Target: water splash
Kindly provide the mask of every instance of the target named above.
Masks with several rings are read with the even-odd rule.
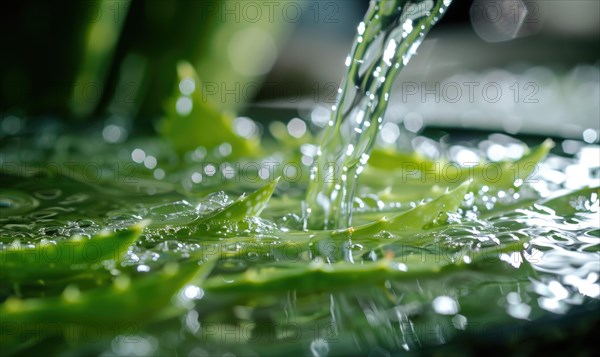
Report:
[[[445,12],[452,0],[420,1],[396,0],[373,1],[363,20],[358,26],[353,46],[346,60],[347,72],[338,91],[338,97],[319,149],[316,162],[311,171],[311,181],[307,195],[307,221],[305,225],[314,228],[338,228],[350,226],[352,218],[352,204],[357,180],[367,161],[381,125],[388,103],[389,95],[394,79],[415,53],[426,34]]]

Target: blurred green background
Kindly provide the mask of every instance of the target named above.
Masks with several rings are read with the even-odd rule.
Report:
[[[344,69],[343,64],[357,25],[368,6],[367,0],[277,0],[238,1],[230,0],[63,0],[55,1],[34,0],[3,2],[0,13],[1,53],[0,58],[0,116],[35,117],[48,115],[74,123],[117,116],[132,124],[137,132],[150,133],[161,128],[160,121],[168,114],[178,87],[177,65],[181,60],[189,62],[197,73],[196,87],[202,105],[214,115],[195,119],[210,123],[215,115],[225,115],[220,121],[226,123],[236,116],[248,116],[259,121],[286,120],[296,117],[315,123],[328,114]],[[415,58],[401,74],[399,84],[408,82],[431,87],[450,79],[455,81],[506,84],[505,98],[515,94],[508,87],[517,81],[523,98],[531,81],[537,86],[537,102],[526,106],[518,97],[510,103],[457,103],[441,100],[401,97],[402,89],[399,85],[387,116],[401,125],[408,116],[424,125],[483,128],[518,133],[534,133],[579,138],[585,130],[594,130],[598,139],[599,95],[597,45],[600,39],[600,6],[598,1],[571,1],[472,0],[454,2],[446,15],[430,34]]]
[[[203,82],[214,83],[234,89],[253,80],[257,80],[269,70],[277,55],[277,49],[288,34],[292,23],[281,16],[262,14],[274,5],[268,1],[188,1],[184,0],[164,1],[95,0],[91,1],[40,1],[14,2],[4,5],[2,31],[4,39],[2,65],[2,110],[18,108],[31,115],[52,113],[67,117],[81,118],[109,113],[129,116],[154,117],[160,114],[164,103],[175,85],[177,61],[186,60],[193,64]],[[235,110],[245,103],[240,100],[221,100],[219,95],[207,99],[223,110]],[[278,1],[277,7],[289,7],[290,1]],[[252,96],[259,86],[255,86],[247,97]],[[301,8],[302,4],[294,3],[292,9]]]

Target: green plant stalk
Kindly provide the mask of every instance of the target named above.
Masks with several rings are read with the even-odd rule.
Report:
[[[458,272],[467,270],[478,271],[486,264],[492,262],[498,263],[486,269],[487,273],[500,273],[507,264],[499,259],[500,254],[507,254],[522,251],[524,243],[517,242],[502,246],[486,248],[470,253],[471,263],[465,263],[462,259],[455,262],[443,261],[440,257],[433,254],[424,261],[422,256],[407,256],[394,259],[386,258],[376,262],[365,262],[361,264],[354,264],[343,262],[328,264],[321,262],[306,264],[295,264],[291,267],[281,268],[271,267],[255,269],[251,269],[241,274],[229,276],[226,282],[219,276],[208,279],[203,287],[206,291],[216,293],[234,293],[240,291],[258,293],[292,290],[300,292],[323,291],[353,285],[359,285],[366,281],[372,282],[389,280],[398,281],[412,281],[425,278],[438,278],[452,272]],[[512,270],[508,270],[509,276]]]
[[[194,279],[194,283],[200,284],[214,265],[211,261],[200,266],[196,263],[189,262],[184,264],[169,263],[159,272],[152,273],[147,276],[133,279],[126,275],[118,275],[112,285],[82,292],[74,285],[68,286],[62,295],[54,297],[26,299],[22,300],[12,297],[0,305],[3,328],[0,336],[3,346],[11,346],[15,348],[21,343],[25,343],[32,334],[39,340],[61,334],[66,338],[76,339],[80,332],[93,324],[98,330],[100,337],[114,337],[120,333],[134,334],[147,322],[153,319],[160,310],[167,306],[170,299],[182,286]]]
[[[22,247],[18,244],[10,245],[0,251],[0,278],[2,282],[16,284],[28,282],[52,279],[58,279],[86,272],[106,260],[112,260],[120,262],[129,247],[140,235],[146,223],[140,223],[123,230],[112,233],[101,233],[89,239],[79,236],[75,236],[69,239],[52,242],[42,242],[34,247]]]

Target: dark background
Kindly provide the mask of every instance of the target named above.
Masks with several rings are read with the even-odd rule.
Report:
[[[103,90],[93,104],[93,111],[82,114],[75,113],[70,103],[77,72],[83,57],[84,31],[90,17],[89,7],[99,1],[52,1],[36,0],[3,2],[0,6],[0,115],[38,116],[53,115],[63,119],[95,120],[115,113],[111,107],[122,72],[122,63],[132,50],[143,54],[148,59],[144,81],[136,84],[134,100],[136,111],[120,107],[115,114],[137,118],[138,128],[152,131],[152,123],[163,114],[164,99],[171,93],[175,80],[175,63],[180,59],[194,59],[210,53],[205,45],[220,20],[197,16],[207,7],[219,0],[131,1],[128,11],[121,11],[124,21],[113,54],[104,66],[106,73],[98,79]],[[517,62],[548,66],[561,71],[582,63],[598,65],[597,47],[600,39],[598,24],[600,17],[597,2],[557,0],[566,10],[547,9],[545,5],[553,0],[522,2],[534,12],[536,23],[532,28],[524,27],[517,38],[497,43],[487,42],[475,32],[471,23],[473,0],[455,0],[444,17],[431,32],[426,41],[435,41],[435,51],[425,50],[403,71],[402,78],[425,78],[435,80],[453,73],[507,66]],[[236,107],[237,113],[272,119],[286,119],[301,105],[315,105],[326,100],[343,74],[343,61],[350,47],[357,25],[369,4],[366,0],[335,0],[331,1],[300,1],[306,7],[315,6],[322,11],[316,22],[313,12],[305,11],[299,21],[289,26],[291,33],[284,41],[272,70],[263,78],[256,78],[264,84],[242,105]],[[334,10],[328,19],[325,15],[325,6]],[[307,99],[301,103],[297,100],[284,100],[290,97]]]

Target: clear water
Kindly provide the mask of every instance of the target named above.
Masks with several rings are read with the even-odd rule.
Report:
[[[325,231],[303,231],[300,204],[309,180],[285,181],[260,217],[249,217],[239,222],[222,224],[205,231],[187,224],[231,203],[240,194],[260,187],[261,182],[247,182],[239,172],[232,176],[219,176],[224,165],[217,165],[217,173],[198,182],[191,180],[200,169],[192,151],[180,162],[174,161],[174,154],[157,141],[135,139],[119,144],[104,143],[99,133],[83,138],[55,133],[65,148],[45,150],[15,143],[34,142],[53,131],[45,129],[27,138],[9,138],[2,150],[2,202],[0,219],[2,247],[58,241],[74,234],[90,236],[103,229],[118,230],[145,219],[152,219],[142,238],[131,247],[124,261],[110,271],[135,271],[139,274],[153,273],[173,261],[219,258],[206,283],[189,282],[171,302],[180,312],[127,331],[111,332],[100,341],[40,344],[39,348],[85,355],[92,353],[106,355],[210,355],[226,353],[280,355],[284,353],[316,355],[360,355],[398,351],[416,352],[448,346],[466,336],[512,341],[535,331],[545,334],[545,324],[536,322],[549,316],[569,316],[578,309],[597,310],[600,237],[598,190],[575,196],[559,205],[545,204],[554,195],[600,184],[596,159],[600,154],[600,147],[579,142],[575,155],[552,155],[540,164],[537,174],[519,188],[500,190],[484,187],[466,196],[459,211],[448,216],[448,223],[408,236],[396,231],[383,231],[372,237],[345,235],[333,238]],[[435,184],[411,179],[403,185],[390,185],[400,180],[400,171],[385,172],[389,181],[381,180],[382,171],[366,165],[354,202],[354,226],[407,210],[426,197],[436,197]],[[363,280],[353,282],[347,278],[312,274],[309,267],[345,262],[360,266],[381,261],[393,256],[398,269],[394,276],[383,276],[376,268],[365,268]],[[517,139],[495,134],[478,141],[450,144],[443,154],[447,157],[473,155],[490,159],[497,153],[487,150],[491,143],[513,151],[515,146],[526,147]],[[470,261],[477,250],[498,248],[489,266],[430,275],[411,275],[431,265]],[[269,269],[300,270],[297,276],[254,290],[244,283],[262,269],[269,282]],[[103,169],[101,179],[80,170],[67,171],[68,163],[91,163]],[[133,152],[154,156],[158,164],[147,167]],[[515,242],[525,243],[522,251],[504,253],[500,248]],[[586,326],[593,315],[583,316],[577,324]],[[114,163],[120,164],[119,179],[114,180]],[[153,176],[158,168],[166,173],[160,180]],[[247,286],[228,291],[227,284]],[[285,151],[280,151],[282,163],[287,161]],[[15,292],[3,290],[2,299]],[[206,162],[218,162],[207,153]],[[90,143],[94,143],[94,156],[90,156]],[[565,173],[579,171],[577,178]],[[10,165],[19,162],[20,172]]]
[[[311,182],[307,195],[308,226],[315,228],[341,228],[351,226],[353,201],[358,178],[369,158],[370,153],[382,124],[392,86],[395,78],[416,52],[426,34],[445,12],[452,0],[427,0],[423,1],[405,0],[394,0],[390,1],[373,1],[362,22],[358,25],[357,34],[350,52],[346,60],[346,73],[341,84],[331,118],[324,133],[311,176]]]
[[[493,341],[515,353],[534,340],[538,345],[591,332],[600,297],[599,146],[573,140],[558,143],[565,151],[552,154],[539,164],[533,176],[504,188],[482,185],[465,195],[458,211],[442,212],[425,228],[408,234],[400,229],[386,229],[366,236],[353,229],[406,211],[443,194],[446,187],[438,181],[367,163],[378,133],[393,78],[413,54],[427,31],[444,12],[450,1],[375,1],[358,30],[357,40],[348,59],[348,71],[319,153],[311,144],[308,132],[283,134],[275,123],[271,129],[276,140],[261,159],[232,160],[226,150],[198,148],[180,156],[159,139],[127,138],[127,129],[109,117],[105,126],[82,134],[68,134],[54,121],[32,123],[16,117],[2,119],[0,157],[0,249],[56,243],[74,235],[91,237],[103,230],[119,231],[141,221],[150,221],[141,238],[130,247],[122,263],[111,261],[97,268],[117,283],[121,274],[131,274],[133,284],[140,277],[156,275],[172,262],[216,262],[206,281],[190,280],[149,322],[126,321],[128,328],[105,331],[98,335],[94,324],[70,324],[78,332],[46,337],[45,324],[25,325],[23,331],[40,337],[20,347],[23,354],[185,356],[228,355],[386,355],[400,352],[428,354],[460,351]],[[498,161],[501,155],[516,161],[528,151],[523,141],[496,133],[465,143],[416,135],[411,142],[419,157],[446,158],[457,166],[472,160]],[[41,282],[32,290],[1,284],[0,296],[3,307],[17,300],[62,298],[54,308],[69,308],[69,297],[113,288],[105,283],[86,280],[70,280],[56,292]],[[259,217],[194,224],[278,176],[282,177],[272,198]],[[148,305],[169,281],[157,280],[150,293],[138,298],[132,306]],[[125,308],[105,312],[118,318],[129,313]],[[579,330],[562,328],[574,317]],[[475,261],[482,251],[490,255],[486,261]],[[1,330],[2,339],[15,330]],[[311,211],[307,221],[305,199]],[[352,227],[334,231],[321,228]],[[560,201],[552,198],[571,193]],[[56,326],[67,327],[60,318]]]

